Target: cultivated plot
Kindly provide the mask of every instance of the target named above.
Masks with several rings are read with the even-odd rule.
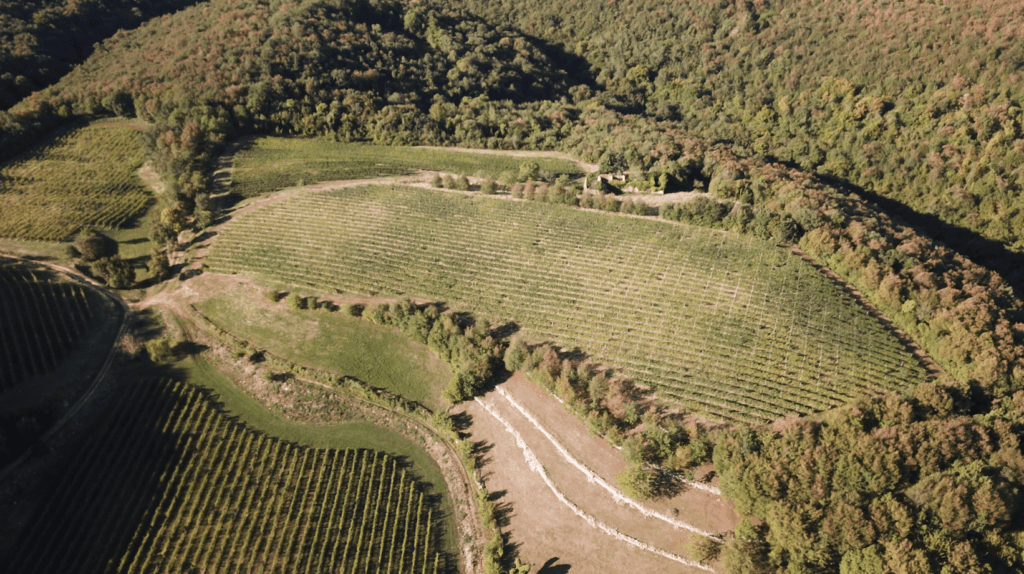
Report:
[[[79,343],[92,324],[93,305],[85,288],[77,284],[57,280],[52,272],[36,267],[30,267],[15,261],[0,259],[0,391],[26,380],[53,370]]]
[[[144,211],[151,197],[134,172],[143,162],[146,156],[140,141],[140,132],[127,124],[118,122],[98,122],[74,129],[35,149],[25,156],[0,166],[0,237],[56,241],[65,240],[85,224],[110,229],[121,227]]]
[[[307,448],[255,432],[220,413],[207,395],[187,383],[137,383],[125,395],[104,424],[70,460],[65,474],[5,561],[6,572],[152,572],[191,571],[224,572],[442,572],[449,568],[441,544],[441,522],[424,491],[400,462],[379,451]]]
[[[556,158],[526,157],[408,146],[382,146],[332,142],[324,140],[268,137],[256,140],[235,154],[233,160],[232,191],[247,198],[291,186],[328,181],[414,174],[419,169],[469,175],[479,173],[496,178],[505,171],[518,176],[522,163],[530,161],[536,162],[540,171],[555,176],[562,174],[582,175],[582,170],[570,161]]]
[[[474,311],[497,321],[513,320],[533,338],[579,349],[692,410],[729,420],[762,421],[827,409],[860,395],[907,388],[926,379],[923,369],[901,344],[849,295],[788,250],[752,237],[665,222],[420,189],[377,186],[298,196],[249,213],[232,223],[213,247],[208,262],[214,271],[251,274],[296,284],[373,295],[414,296],[449,302],[453,308]]]

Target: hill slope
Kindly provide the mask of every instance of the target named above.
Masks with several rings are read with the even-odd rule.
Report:
[[[510,201],[418,189],[373,187],[299,196],[252,212],[232,223],[213,246],[209,264],[213,270],[263,275],[294,284],[366,294],[407,295],[437,300],[523,326],[532,338],[577,348],[690,409],[730,420],[766,422],[793,413],[806,414],[841,404],[861,394],[906,389],[924,380],[924,372],[911,355],[850,297],[798,257],[768,242],[694,227]]]

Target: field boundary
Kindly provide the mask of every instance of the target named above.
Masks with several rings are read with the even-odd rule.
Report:
[[[832,281],[857,301],[869,314],[873,316],[887,329],[892,333],[901,344],[916,358],[927,373],[929,378],[934,379],[947,376],[946,372],[915,340],[900,328],[891,320],[866,296],[854,286],[828,266],[823,264],[800,248],[798,244],[794,244],[790,247],[794,254],[805,260],[821,274]]]

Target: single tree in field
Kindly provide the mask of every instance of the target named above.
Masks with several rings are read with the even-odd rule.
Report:
[[[463,191],[468,191],[470,187],[469,181],[466,175],[462,174],[458,176],[455,182],[455,189]]]
[[[79,235],[77,247],[82,259],[87,262],[90,262],[116,255],[118,252],[118,245],[116,241],[109,237],[92,228],[85,228]]]
[[[627,496],[640,500],[650,499],[653,496],[655,488],[655,476],[653,471],[647,468],[641,463],[634,462],[629,464],[627,468],[616,477],[616,481],[619,487]]]
[[[496,193],[496,184],[494,179],[488,176],[489,177],[484,178],[480,186],[480,191],[484,194],[488,194],[488,195]]]

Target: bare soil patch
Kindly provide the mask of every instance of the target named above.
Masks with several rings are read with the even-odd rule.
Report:
[[[509,532],[509,540],[516,555],[535,569],[545,567],[552,570],[559,567],[566,571],[632,574],[639,572],[702,572],[616,540],[601,532],[576,515],[555,496],[541,477],[529,468],[521,451],[503,425],[474,401],[462,405],[459,409],[472,416],[471,440],[482,444],[487,462],[482,471],[482,478],[493,497],[505,531]]]
[[[615,477],[627,467],[618,450],[599,437],[591,436],[583,425],[551,396],[526,379],[522,373],[516,373],[502,385],[505,391],[531,413],[533,417],[567,449],[572,456],[611,484],[615,485]],[[733,504],[722,497],[696,488],[683,486],[675,496],[643,502],[644,506],[713,533],[721,533],[733,530],[740,521]],[[520,432],[532,429],[532,424],[523,418],[523,425],[515,425]],[[538,432],[535,436],[549,441]],[[581,476],[576,481],[583,476],[573,468],[574,473]],[[659,522],[654,519],[644,519]]]

